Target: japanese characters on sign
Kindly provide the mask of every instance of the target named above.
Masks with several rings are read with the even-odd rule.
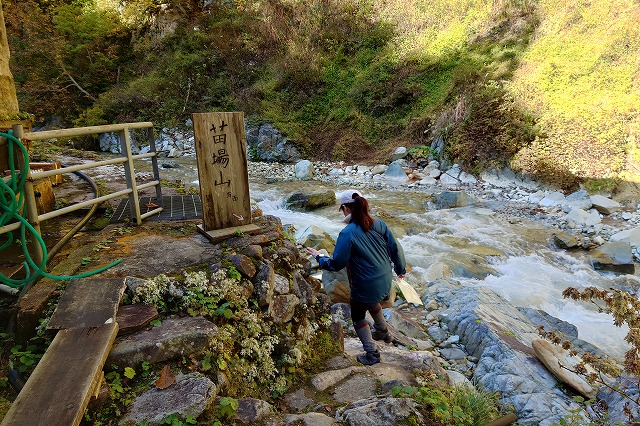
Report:
[[[244,113],[198,113],[193,115],[194,130],[196,141],[196,154],[198,165],[198,172],[204,212],[204,230],[221,229],[233,226],[244,225],[251,222],[249,199],[246,145],[244,134]]]

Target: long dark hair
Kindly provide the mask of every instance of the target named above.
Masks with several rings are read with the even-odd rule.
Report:
[[[368,202],[365,198],[361,196],[354,192],[353,197],[353,202],[347,205],[351,210],[351,218],[354,222],[365,230],[365,232],[369,232],[372,229],[374,222],[373,218],[369,214],[369,207]]]

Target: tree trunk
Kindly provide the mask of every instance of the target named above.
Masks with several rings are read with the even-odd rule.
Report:
[[[2,1],[0,0],[0,120],[15,116],[19,113],[19,109],[13,77],[9,68],[9,63],[10,53],[2,9]]]

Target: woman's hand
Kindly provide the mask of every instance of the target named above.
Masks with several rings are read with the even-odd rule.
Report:
[[[405,275],[406,274],[400,274],[402,275],[398,275],[399,280],[400,279],[404,279]]]
[[[310,247],[307,247],[306,249],[308,253],[312,255],[314,258],[320,255],[320,252],[314,248]]]

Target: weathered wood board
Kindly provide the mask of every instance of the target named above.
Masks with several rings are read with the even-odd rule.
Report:
[[[209,231],[235,227],[252,224],[250,205],[245,132],[244,123],[244,112],[217,112],[215,113],[196,113],[192,114],[196,146],[196,155],[201,197],[203,208],[203,231]]]
[[[48,349],[12,405],[2,422],[1,426],[79,426],[90,399],[100,385],[103,376],[102,369],[108,354],[117,334],[118,324],[114,322],[98,328],[79,328],[59,331]]]
[[[246,225],[237,227],[221,229],[219,230],[205,231],[201,225],[197,225],[197,229],[214,244],[227,239],[237,233],[252,235],[258,233],[261,229],[261,228],[253,224]]]
[[[125,284],[123,278],[83,278],[81,279],[72,279],[69,283],[54,312],[48,324],[48,329],[59,329],[93,327],[100,327],[106,324],[115,322],[118,308],[125,288]]]

